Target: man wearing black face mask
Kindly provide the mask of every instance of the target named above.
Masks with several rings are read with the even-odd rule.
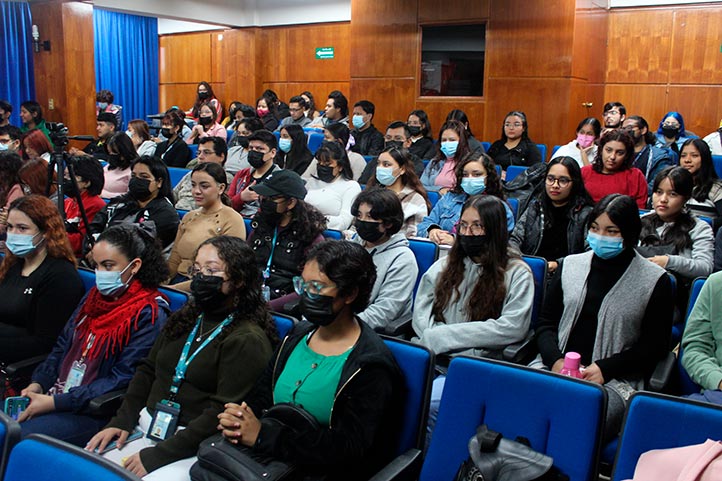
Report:
[[[407,125],[400,121],[393,121],[386,129],[384,149],[385,150],[391,147],[395,147],[399,148],[403,147],[408,149],[411,145],[411,134]],[[374,158],[368,162],[363,172],[358,180],[359,183],[365,185],[375,172],[378,162],[378,158]],[[414,163],[415,170],[418,176],[422,174],[424,170],[423,160],[412,154]]]
[[[228,144],[228,157],[225,166],[226,171],[234,175],[241,170],[250,167],[248,160],[249,137],[255,132],[263,129],[263,124],[261,120],[257,118],[245,118],[240,120]]]
[[[668,166],[677,165],[677,160],[676,155],[671,149],[661,148],[655,146],[656,139],[654,134],[649,131],[649,127],[647,121],[643,118],[639,116],[628,116],[623,122],[622,129],[628,132],[635,142],[634,150],[635,154],[633,166],[637,168],[644,173],[648,183],[648,190],[651,196],[654,179],[658,173]]]
[[[260,130],[249,136],[248,161],[251,167],[239,171],[234,177],[230,185],[228,192],[232,202],[232,206],[245,217],[251,217],[255,215],[260,206],[258,194],[249,188],[252,186],[263,183],[266,179],[279,169],[273,161],[277,152],[277,141],[275,135],[267,130]]]

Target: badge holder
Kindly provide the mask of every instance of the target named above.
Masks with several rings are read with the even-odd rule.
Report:
[[[160,442],[175,434],[178,424],[180,413],[180,404],[170,400],[164,399],[156,404],[155,411],[149,428],[145,437],[155,441]]]
[[[95,338],[94,334],[90,333],[84,350],[80,359],[73,362],[63,387],[63,393],[68,393],[70,389],[77,387],[81,385],[87,368],[85,361],[89,351],[93,346]],[[84,317],[81,322],[85,321]]]

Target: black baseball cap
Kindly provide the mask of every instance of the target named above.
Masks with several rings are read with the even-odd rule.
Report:
[[[117,122],[116,115],[109,112],[100,112],[97,118],[98,123],[99,122],[105,122],[113,124],[116,128],[118,127]]]
[[[269,175],[262,183],[251,186],[250,189],[260,195],[265,197],[282,196],[300,199],[304,199],[307,193],[305,186],[305,182],[295,171],[289,170],[277,170]]]

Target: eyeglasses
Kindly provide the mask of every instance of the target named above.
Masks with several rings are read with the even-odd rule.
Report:
[[[513,128],[518,128],[523,126],[523,123],[519,122],[515,122],[513,123],[504,123],[504,127],[506,128],[510,128],[515,127]]]
[[[621,113],[617,110],[610,110],[603,113],[603,117],[606,117],[614,115],[618,115]]]
[[[199,150],[198,152],[198,156],[203,155],[205,156],[214,154],[214,152],[213,150],[209,150],[205,149],[203,150]]]
[[[484,227],[480,223],[476,223],[468,224],[464,222],[459,222],[455,224],[455,229],[459,234],[466,235],[470,234],[473,235],[484,235]]]
[[[12,140],[13,139],[7,138],[8,139],[0,138],[0,144],[7,144],[11,142]]]
[[[550,186],[554,185],[555,182],[559,184],[559,186],[563,188],[568,186],[572,181],[570,178],[566,177],[556,177],[552,175],[548,175],[546,178],[546,184]]]
[[[321,291],[326,288],[332,288],[337,286],[333,284],[331,285],[325,285],[317,281],[311,281],[307,282],[300,276],[294,276],[293,279],[294,290],[299,296],[306,292],[310,298],[316,298],[321,295]]]
[[[194,266],[189,267],[187,273],[189,277],[193,277],[200,273],[205,276],[215,276],[222,277],[223,274],[225,274],[225,271],[221,269],[217,269],[207,266],[202,267],[197,265],[192,265]]]
[[[289,112],[299,112],[304,110],[301,108],[289,108]]]

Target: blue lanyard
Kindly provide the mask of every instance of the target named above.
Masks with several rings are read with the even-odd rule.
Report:
[[[185,377],[188,366],[200,351],[204,349],[213,339],[218,336],[225,326],[229,324],[233,318],[233,313],[227,317],[219,324],[205,341],[188,357],[191,345],[196,336],[203,314],[201,314],[198,319],[193,329],[189,335],[185,344],[178,362],[175,371],[170,388],[171,393],[173,397],[178,393],[179,388]]]
[[[277,238],[278,230],[277,226],[274,231],[274,234],[272,242],[271,251],[267,263],[265,270],[263,271],[264,285],[266,280],[270,278],[270,268],[272,264],[272,259],[274,254]]]

